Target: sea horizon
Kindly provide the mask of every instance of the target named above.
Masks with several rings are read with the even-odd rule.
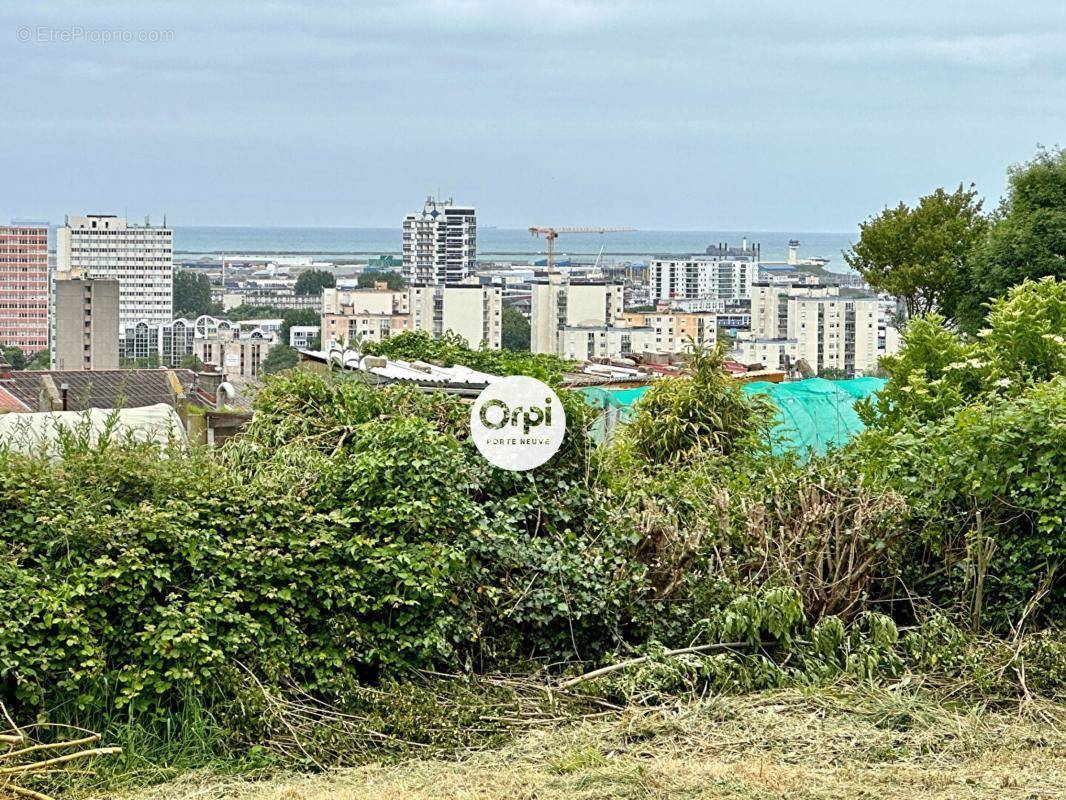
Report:
[[[171,226],[174,232],[174,252],[176,257],[202,257],[224,255],[275,256],[320,256],[324,260],[363,260],[373,256],[401,254],[401,228],[317,226]],[[827,258],[831,269],[848,270],[841,253],[853,243],[853,235],[843,232],[790,231],[661,230],[650,229],[603,234],[560,234],[555,247],[557,257],[597,257],[601,252],[605,261],[645,260],[656,255],[702,253],[709,244],[725,243],[734,246],[759,244],[763,262],[784,261],[787,257],[789,239],[801,241],[799,258]],[[477,248],[479,259],[539,259],[546,255],[546,240],[531,235],[527,229],[479,226]]]

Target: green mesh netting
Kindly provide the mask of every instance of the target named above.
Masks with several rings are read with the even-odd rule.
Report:
[[[795,452],[805,456],[811,452],[823,454],[831,447],[845,443],[865,427],[854,411],[854,401],[877,393],[885,384],[884,378],[866,377],[836,381],[816,378],[784,383],[753,382],[743,386],[743,392],[750,394],[759,393],[768,396],[778,411],[774,432],[774,452]],[[605,389],[593,386],[581,390],[590,404],[605,411],[591,433],[600,441],[613,422],[626,419],[632,414],[632,407],[650,387],[644,386],[630,389]]]

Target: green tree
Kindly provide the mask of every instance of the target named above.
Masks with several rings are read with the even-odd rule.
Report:
[[[623,445],[647,464],[677,464],[705,459],[718,455],[727,456],[739,451],[758,450],[769,428],[770,404],[763,398],[744,395],[740,384],[723,369],[724,345],[720,343],[717,347],[705,349],[693,348],[685,356],[685,373],[681,376],[657,381],[642,398],[632,419],[623,431]]]
[[[225,312],[225,317],[232,321],[239,321],[253,319],[272,319],[283,318],[284,314],[280,309],[272,306],[259,306],[242,304]]]
[[[179,270],[174,273],[173,282],[173,291],[174,313],[175,317],[195,318],[201,315],[216,313],[216,309],[212,302],[210,280],[205,273],[186,270]]]
[[[358,286],[362,288],[372,288],[376,282],[385,282],[390,290],[398,290],[404,287],[405,284],[401,272],[394,270],[366,269],[358,277]]]
[[[3,347],[3,355],[8,364],[15,370],[22,370],[26,368],[27,362],[26,356],[22,349],[16,346]]]
[[[300,295],[319,294],[323,288],[336,287],[336,278],[333,273],[325,270],[312,269],[301,273],[297,279],[295,286],[295,293]]]
[[[295,367],[299,362],[299,356],[298,351],[286,344],[278,344],[271,348],[261,366],[262,372],[266,374],[272,374]]]
[[[988,223],[974,187],[967,189],[961,185],[951,194],[942,188],[922,198],[914,209],[903,203],[860,224],[860,240],[844,255],[848,264],[859,272],[872,288],[903,299],[910,317],[936,311],[950,319],[956,318],[959,300],[967,290],[973,265],[987,232]]]
[[[501,320],[502,340],[502,347],[509,350],[518,351],[530,351],[531,332],[530,323],[520,311],[511,307],[505,307],[502,312]]]
[[[26,369],[50,369],[50,349],[46,348],[34,354],[33,358],[27,360]]]
[[[184,369],[187,369],[199,372],[203,371],[204,365],[201,359],[193,353],[181,359],[179,366]]]
[[[1009,169],[1008,192],[996,213],[982,258],[975,265],[972,291],[968,298],[964,322],[967,328],[975,330],[981,326],[986,312],[985,301],[1004,295],[1009,289],[1027,279],[1038,280],[1046,276],[1066,279],[1066,149],[1059,148],[1052,150],[1040,150],[1032,161]]]

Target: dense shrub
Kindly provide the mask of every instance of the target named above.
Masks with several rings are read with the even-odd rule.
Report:
[[[765,443],[770,419],[770,406],[764,399],[745,395],[738,384],[722,368],[724,344],[714,348],[687,352],[684,374],[677,379],[658,382],[643,396],[632,420],[623,431],[622,445],[637,458],[651,465],[675,464],[689,460],[731,455],[737,451],[753,450]]]
[[[1066,281],[1049,280],[1028,281],[1012,288],[1005,297],[995,300],[988,309],[987,326],[974,340],[949,327],[943,318],[933,314],[910,321],[903,332],[904,345],[898,354],[882,358],[881,366],[887,373],[890,381],[874,400],[860,401],[856,407],[865,424],[893,430],[940,419],[963,406],[990,396],[1014,396],[1026,388],[1062,373],[1066,366]]]
[[[584,407],[567,397],[573,425],[556,459],[533,475],[501,472],[480,458],[466,437],[468,407],[456,398],[302,374],[272,380],[258,397],[256,419],[220,455],[160,458],[150,449],[83,448],[52,464],[7,453],[0,455],[1,601],[20,612],[0,625],[0,673],[7,698],[29,706],[128,706],[143,711],[170,709],[190,691],[209,700],[231,697],[244,667],[274,684],[292,684],[324,696],[342,696],[347,686],[412,667],[441,669],[492,668],[533,658],[595,657],[614,645],[639,568],[627,561],[625,544],[604,527],[596,495],[598,469],[582,423]]]
[[[977,625],[982,617],[1001,629],[1018,620],[1030,599],[1041,600],[1037,616],[1066,622],[1063,567],[1066,559],[1066,376],[1034,385],[1013,398],[990,396],[984,401],[966,406],[942,420],[893,434],[871,430],[849,452],[880,480],[908,498],[912,527],[920,534],[913,537],[908,579],[915,593],[931,595],[939,605],[961,611]],[[922,547],[930,548],[935,558],[922,553]],[[940,561],[940,569],[931,569],[930,561]]]

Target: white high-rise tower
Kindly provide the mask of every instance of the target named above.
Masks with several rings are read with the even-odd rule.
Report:
[[[117,280],[119,284],[119,316],[116,334],[142,320],[153,324],[168,323],[173,320],[173,275],[172,232],[169,228],[150,225],[147,218],[144,225],[129,225],[126,218],[112,215],[69,216],[65,225],[57,228],[56,249],[56,278],[60,280],[79,277]]]
[[[476,253],[476,213],[474,207],[454,205],[452,200],[443,201],[427,198],[423,211],[405,216],[403,224],[403,275],[409,284],[432,285],[460,282],[475,271]]]

